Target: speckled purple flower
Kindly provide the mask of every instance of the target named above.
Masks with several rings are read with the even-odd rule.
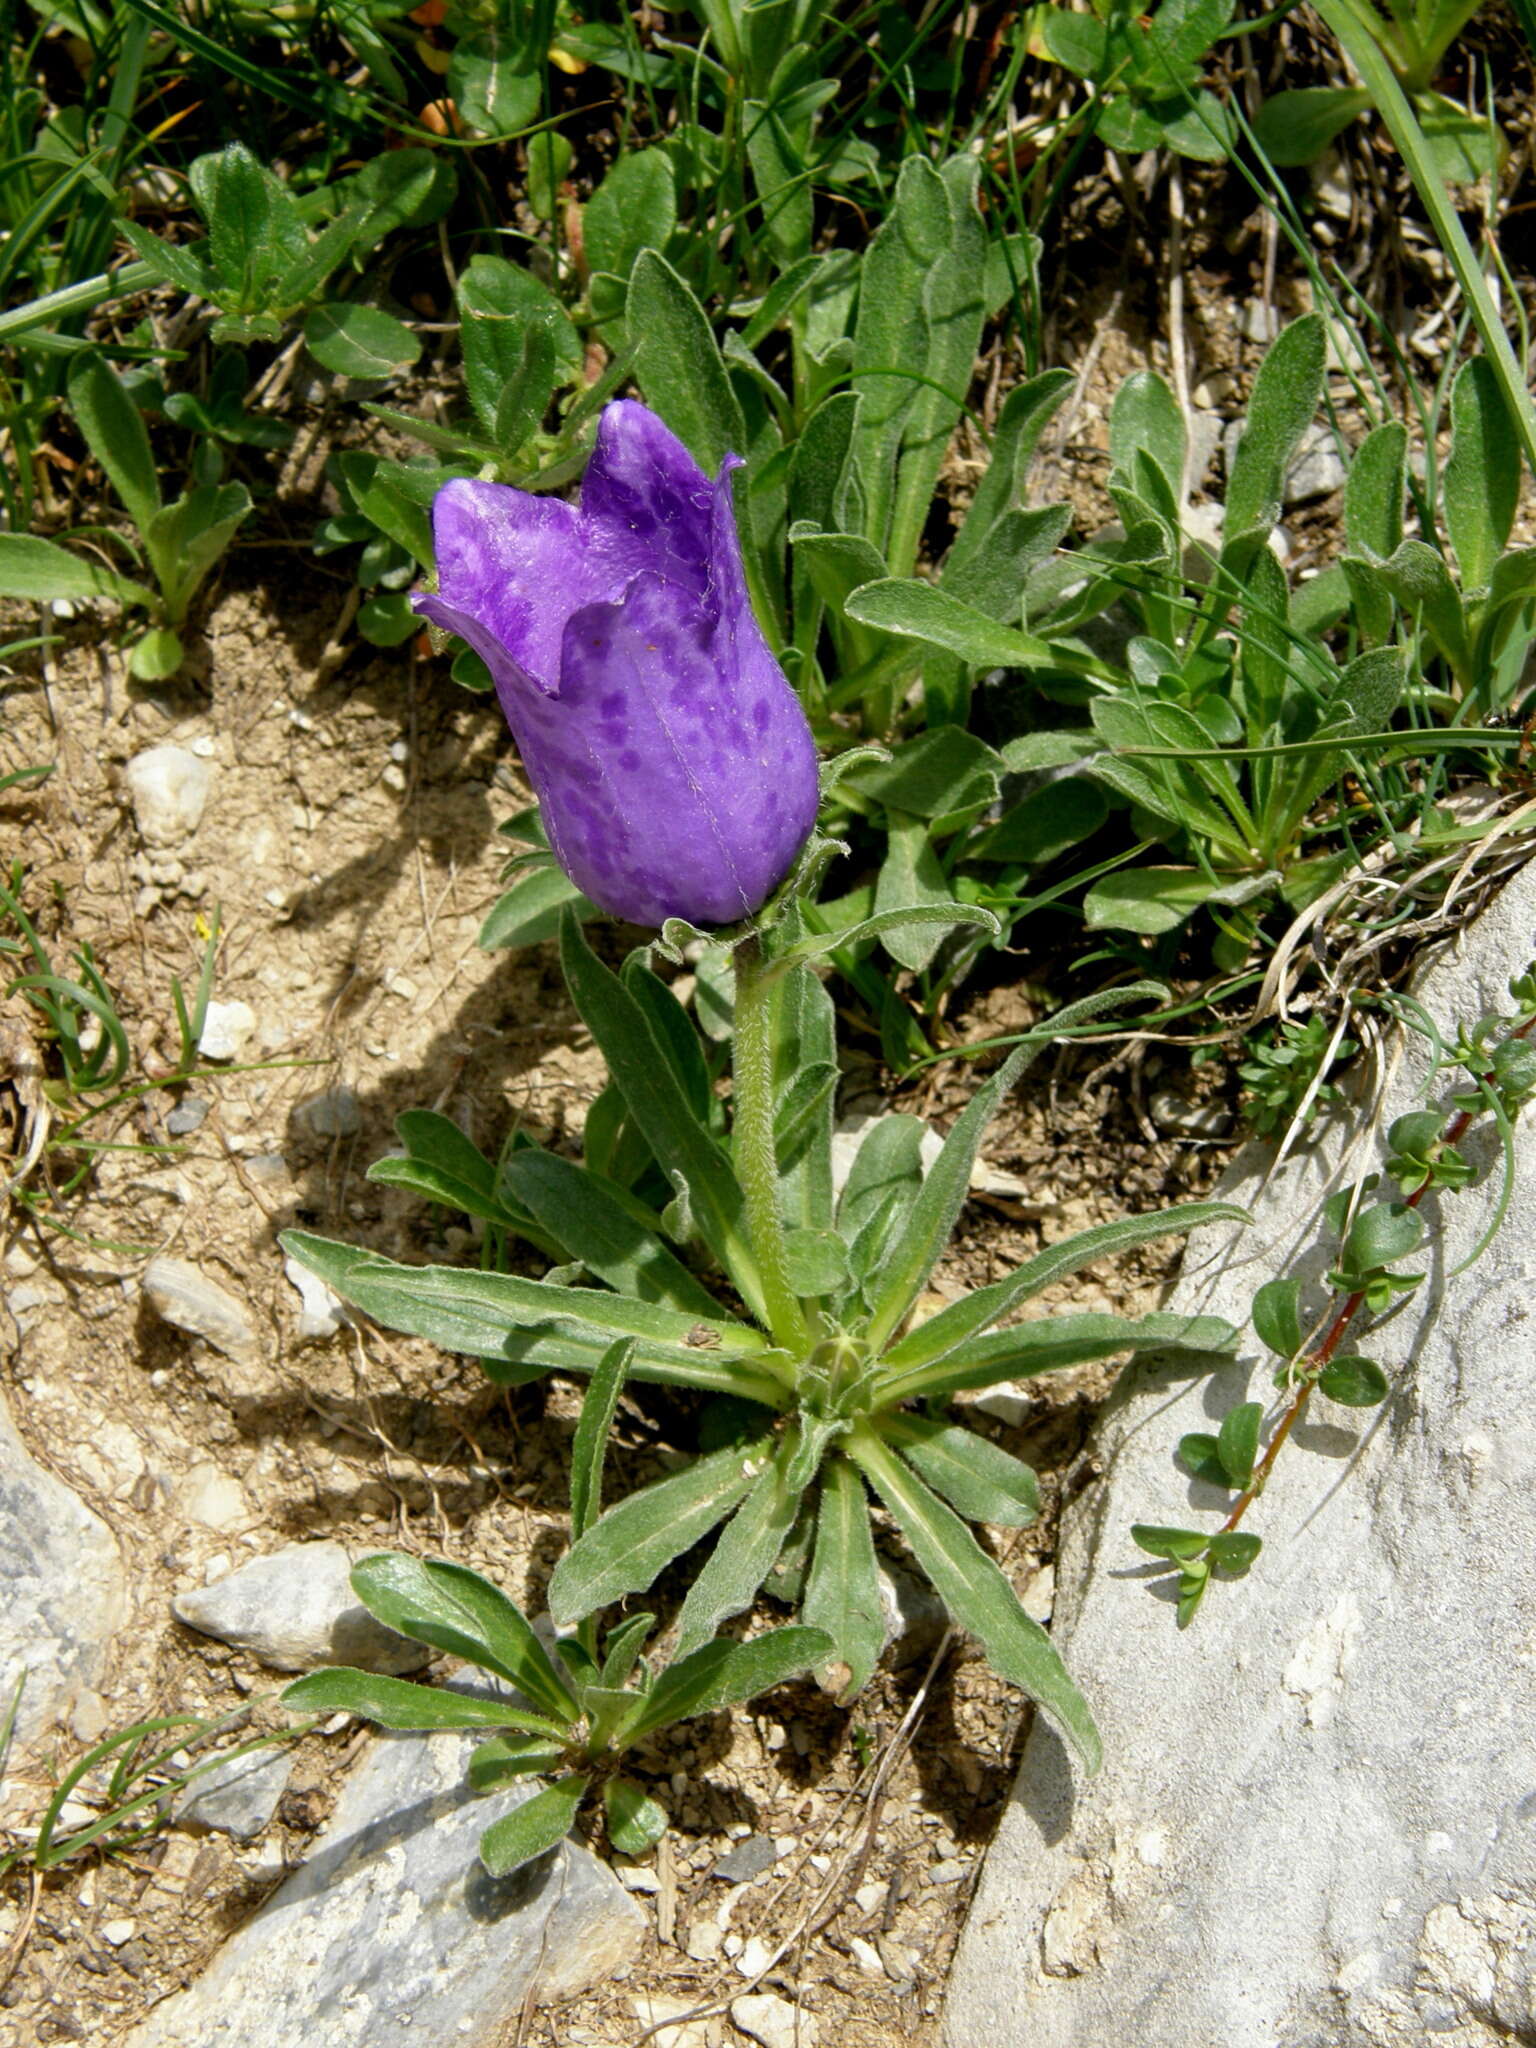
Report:
[[[416,598],[416,610],[465,639],[486,661],[540,804],[550,844],[567,875],[604,911],[652,927],[673,916],[701,925],[731,923],[757,910],[786,874],[814,824],[818,794],[817,756],[806,716],[759,630],[747,595],[728,479],[739,458],[729,456],[712,484],[661,420],[636,402],[616,402],[604,411],[578,506],[489,483],[455,480],[438,492],[432,512],[440,594]]]

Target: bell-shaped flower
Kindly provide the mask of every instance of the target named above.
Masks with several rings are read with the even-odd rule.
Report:
[[[818,763],[808,720],[756,624],[747,593],[729,478],[739,459],[729,456],[713,484],[662,421],[638,403],[620,401],[606,407],[577,505],[485,482],[455,480],[439,491],[432,509],[439,592],[415,599],[417,611],[465,640],[486,661],[538,800],[551,847],[565,872],[603,911],[656,927],[672,916],[700,925],[731,923],[756,911],[787,873],[815,823]]]

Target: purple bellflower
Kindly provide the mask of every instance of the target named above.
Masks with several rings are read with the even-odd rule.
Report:
[[[540,805],[549,843],[565,872],[601,910],[642,925],[658,926],[671,916],[699,925],[731,924],[758,909],[787,873],[814,825],[818,798],[817,756],[807,718],[757,626],[747,593],[729,479],[740,459],[729,455],[712,484],[667,426],[638,402],[618,401],[605,409],[577,505],[486,482],[455,480],[438,492],[432,509],[439,592],[415,599],[417,611],[466,640],[487,664]]]

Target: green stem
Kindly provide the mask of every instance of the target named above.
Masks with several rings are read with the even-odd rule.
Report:
[[[1453,270],[1498,381],[1528,464],[1536,473],[1536,409],[1475,255],[1433,160],[1422,129],[1381,45],[1379,26],[1361,0],[1316,0],[1316,8],[1358,73],[1393,140],[1416,187],[1437,238]]]
[[[783,1219],[780,1212],[774,1124],[772,1017],[772,978],[766,970],[759,935],[751,931],[737,942],[734,953],[735,983],[733,1059],[733,1163],[746,1200],[748,1228],[759,1269],[768,1324],[775,1343],[802,1357],[810,1341],[803,1309],[788,1279]]]

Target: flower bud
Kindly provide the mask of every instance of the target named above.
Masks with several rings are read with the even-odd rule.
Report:
[[[661,420],[638,403],[620,401],[605,409],[577,506],[490,483],[456,479],[439,492],[432,507],[439,593],[415,598],[417,611],[466,640],[486,662],[540,804],[549,843],[564,871],[600,909],[639,924],[658,926],[671,916],[699,925],[732,923],[757,910],[785,876],[813,827],[818,801],[818,761],[807,718],[757,626],[747,593],[728,479],[740,460],[729,456],[712,484]]]

